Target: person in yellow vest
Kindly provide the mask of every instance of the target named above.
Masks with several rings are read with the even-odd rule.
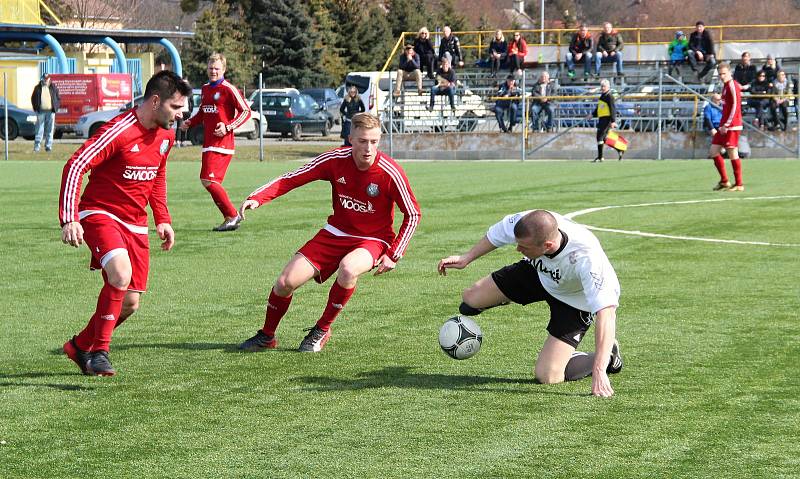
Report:
[[[616,127],[615,117],[616,113],[614,99],[613,95],[610,88],[610,83],[607,79],[603,79],[600,83],[601,94],[598,100],[597,105],[592,114],[587,116],[587,120],[595,116],[598,119],[596,136],[597,144],[597,156],[592,162],[603,162],[603,151],[607,135],[611,129]]]

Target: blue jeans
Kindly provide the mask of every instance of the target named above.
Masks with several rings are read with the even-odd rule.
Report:
[[[604,58],[600,52],[595,53],[595,60],[596,68],[595,73],[599,75],[601,68],[601,63],[616,63],[616,73],[619,74],[623,73],[623,61],[622,52],[618,51],[612,56],[610,55]]]
[[[34,144],[34,151],[39,151],[43,136],[45,136],[45,148],[48,152],[52,149],[55,121],[55,112],[37,112],[36,114],[37,118],[35,130],[36,129]]]
[[[454,88],[449,87],[441,88],[438,85],[431,88],[430,103],[430,107],[433,108],[435,100],[436,95],[446,95],[448,96],[451,109],[455,109],[454,98]]]
[[[550,102],[544,103],[537,103],[533,102],[531,106],[531,121],[534,130],[539,130],[540,126],[540,117],[543,112],[545,116],[544,128],[549,131],[552,127],[552,122],[553,114]]]
[[[497,102],[495,106],[495,115],[501,131],[505,132],[512,129],[515,126],[517,118],[517,111],[519,107],[516,102],[511,102],[507,104],[502,104],[501,102]],[[507,111],[510,111],[509,126],[507,129],[504,120]]]
[[[584,65],[584,74],[588,75],[591,70],[591,64],[592,54],[589,52],[584,52],[581,60],[583,61]],[[575,65],[574,57],[572,52],[568,52],[566,55],[566,63],[569,71],[574,71]]]

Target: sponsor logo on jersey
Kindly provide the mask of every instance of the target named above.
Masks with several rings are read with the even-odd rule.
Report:
[[[216,102],[217,101],[220,99],[220,92],[215,92],[213,96],[213,98]]]
[[[532,261],[533,266],[540,272],[544,274],[549,275],[554,282],[558,284],[561,279],[561,273],[559,269],[551,270],[546,267],[541,259],[537,259]]]
[[[339,198],[341,206],[346,209],[358,212],[365,213],[373,213],[374,211],[373,205],[369,202],[365,203],[359,200],[350,197],[345,195],[340,195]]]
[[[374,183],[370,183],[367,188],[366,191],[368,196],[372,197],[376,197],[379,193],[379,189],[378,185]]]
[[[159,150],[161,155],[167,154],[166,153],[169,147],[169,141],[168,139],[164,139],[161,144]]]
[[[139,152],[140,150],[138,146],[138,144],[134,144],[134,145],[130,150],[130,152]]]
[[[158,167],[125,166],[126,167],[122,175],[123,179],[131,180],[136,181],[152,181],[157,175],[158,171]]]
[[[337,179],[337,183],[344,184],[346,184],[345,178],[343,177],[341,177]]]
[[[202,109],[204,113],[215,114],[216,114],[218,110],[216,105],[202,105]]]

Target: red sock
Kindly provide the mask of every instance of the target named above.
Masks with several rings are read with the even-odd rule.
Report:
[[[90,320],[88,326],[76,337],[76,345],[81,349],[85,351],[94,351],[101,350],[108,351],[113,330],[122,307],[122,303],[127,291],[115,287],[106,282],[98,295],[96,311]]]
[[[284,297],[278,296],[273,289],[270,293],[267,305],[266,312],[265,323],[262,329],[264,333],[270,336],[274,336],[277,328],[282,318],[288,310],[293,296]]]
[[[317,327],[323,330],[329,330],[332,324],[352,295],[356,288],[345,289],[337,282],[335,282],[330,291],[327,304],[320,319],[316,323]]]
[[[222,185],[218,183],[211,182],[206,188],[218,208],[226,218],[231,218],[237,216],[237,211],[233,204],[232,204],[226,191]]]
[[[714,164],[720,175],[720,180],[723,184],[728,181],[725,165],[724,158],[720,155],[718,155],[713,158]]]
[[[743,184],[742,173],[741,160],[738,158],[731,160],[732,165],[734,173],[735,181],[735,186],[742,186]]]

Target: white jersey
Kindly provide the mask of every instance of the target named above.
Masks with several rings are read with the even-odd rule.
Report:
[[[529,259],[538,272],[540,280],[545,290],[559,300],[577,309],[593,313],[610,306],[618,306],[620,291],[619,281],[614,270],[596,237],[586,228],[556,213],[550,212],[556,218],[559,229],[567,241],[566,245],[552,257],[546,255]],[[533,209],[507,216],[502,220],[489,228],[486,235],[491,244],[498,247],[515,244],[514,225]]]

